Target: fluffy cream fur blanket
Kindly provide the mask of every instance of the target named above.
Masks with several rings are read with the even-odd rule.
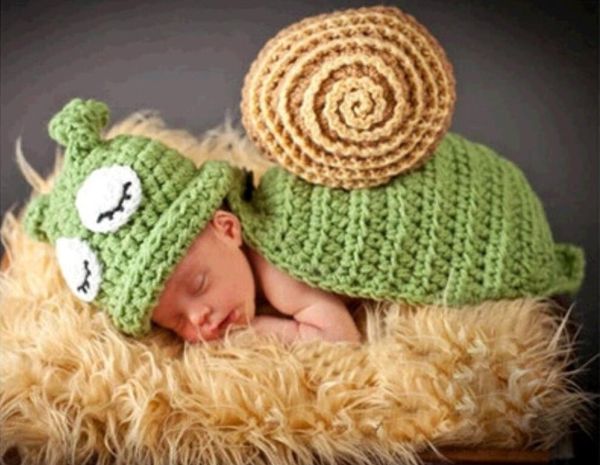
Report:
[[[555,443],[577,418],[586,399],[573,383],[569,368],[573,351],[563,314],[548,301],[534,300],[501,301],[458,310],[365,302],[357,316],[366,341],[361,347],[321,342],[299,343],[288,348],[271,339],[260,339],[248,330],[212,345],[185,345],[160,328],[145,340],[134,341],[113,331],[106,316],[74,298],[63,283],[50,246],[32,241],[24,235],[19,219],[9,213],[4,219],[2,233],[11,266],[0,275],[0,415],[1,455],[17,449],[24,463],[61,464],[65,463],[208,464],[293,464],[326,463],[387,461],[416,462],[419,452],[449,445],[512,448],[545,448]],[[119,133],[141,134],[162,140],[198,162],[208,158],[224,158],[262,173],[267,165],[248,142],[227,124],[198,140],[184,132],[167,129],[156,115],[144,111],[129,118],[109,131],[108,138]],[[48,191],[54,178],[41,179],[18,152],[18,160],[27,179],[37,191]]]

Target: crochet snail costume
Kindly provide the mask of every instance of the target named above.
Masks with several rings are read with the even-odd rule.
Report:
[[[341,294],[386,301],[458,306],[490,300],[577,292],[583,277],[583,252],[576,246],[554,243],[541,203],[519,169],[489,148],[447,132],[455,99],[453,71],[440,46],[417,21],[393,8],[367,8],[309,18],[282,31],[263,48],[245,80],[242,108],[244,126],[266,156],[282,165],[269,168],[254,191],[245,172],[226,163],[211,161],[198,168],[171,148],[150,139],[125,135],[104,141],[100,135],[109,115],[104,103],[74,99],[50,122],[50,135],[67,148],[64,168],[51,195],[38,197],[28,208],[26,222],[28,233],[54,244],[63,276],[72,291],[83,300],[94,301],[107,310],[120,331],[137,336],[150,331],[150,313],[171,271],[224,199],[240,219],[245,241],[274,265],[310,285]]]
[[[272,263],[311,285],[348,295],[421,304],[465,305],[495,299],[577,292],[583,277],[584,259],[582,249],[568,244],[555,244],[541,204],[520,170],[489,148],[447,132],[455,102],[455,81],[450,63],[437,41],[413,18],[395,8],[377,7],[336,12],[309,18],[282,30],[263,47],[245,79],[241,108],[245,129],[264,155],[287,169],[274,168],[264,176],[251,204],[231,199],[232,207],[242,219],[246,239]]]
[[[577,388],[573,372],[574,345],[565,316],[547,299],[490,300],[500,296],[539,295],[579,288],[583,272],[583,255],[577,247],[554,243],[540,203],[519,170],[492,150],[445,131],[454,94],[451,69],[440,50],[415,21],[393,9],[371,8],[324,15],[289,27],[264,49],[247,80],[243,101],[244,125],[265,156],[279,164],[269,169],[248,141],[226,125],[198,139],[180,130],[168,129],[158,117],[137,113],[101,134],[109,116],[106,104],[76,98],[50,122],[50,135],[66,148],[63,167],[45,181],[23,162],[22,170],[37,192],[25,214],[27,232],[53,247],[26,238],[20,221],[8,212],[1,233],[11,264],[0,272],[0,462],[55,465],[72,464],[289,465],[441,462],[446,447],[475,449],[478,459],[489,449],[550,449],[583,417],[587,397]],[[209,344],[187,344],[160,327],[141,339],[124,337],[112,327],[136,336],[149,331],[148,310],[173,266],[224,199],[241,219],[245,239],[281,268],[310,283],[374,298],[399,299],[400,303],[364,301],[355,315],[364,339],[360,345],[314,340],[289,344],[248,331],[237,331]],[[450,302],[481,301],[462,308],[402,304],[445,298]],[[352,154],[351,134],[375,135]],[[259,183],[254,188],[247,173],[222,160],[251,168]],[[99,305],[106,313],[78,301],[71,294]],[[398,132],[407,134],[407,146],[391,137]],[[333,76],[311,80],[327,67]],[[406,161],[406,171],[395,172]]]

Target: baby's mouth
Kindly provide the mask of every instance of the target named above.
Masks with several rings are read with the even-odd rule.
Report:
[[[217,326],[216,330],[219,333],[223,332],[231,323],[235,322],[238,317],[238,313],[237,310],[231,310],[233,311],[229,312]]]

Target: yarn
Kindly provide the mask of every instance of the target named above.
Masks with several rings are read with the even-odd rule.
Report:
[[[350,191],[315,185],[294,176],[280,167],[270,168],[263,176],[250,201],[244,201],[240,186],[236,183],[227,198],[230,207],[240,218],[246,243],[258,250],[268,261],[296,278],[316,287],[344,295],[388,301],[400,301],[416,304],[440,304],[456,307],[491,300],[576,292],[583,279],[584,260],[582,248],[564,244],[555,244],[541,203],[518,167],[486,146],[472,142],[456,134],[448,133],[426,164],[408,174],[396,177],[386,185]]]
[[[375,7],[346,10],[312,17],[285,28],[266,44],[252,65],[244,81],[241,107],[243,124],[249,135],[266,156],[307,181],[332,187],[357,188],[385,184],[395,175],[420,166],[430,156],[449,126],[455,102],[455,82],[451,66],[438,42],[413,18],[392,7]]]
[[[74,99],[65,106],[63,110],[52,118],[49,124],[49,133],[50,137],[65,147],[69,147],[70,151],[88,151],[99,143],[101,130],[105,127],[109,119],[109,109],[104,103],[93,100]]]
[[[118,329],[130,335],[143,335],[151,330],[150,314],[166,280],[195,238],[202,230],[222,201],[234,180],[243,182],[242,175],[225,162],[211,161],[198,168],[188,159],[157,141],[138,136],[121,135],[104,141],[99,131],[108,118],[108,109],[105,104],[92,100],[73,99],[50,121],[50,134],[66,145],[66,162],[51,193],[35,197],[27,208],[24,217],[26,230],[31,236],[54,245],[62,274],[72,292],[81,300],[94,303],[107,311]]]

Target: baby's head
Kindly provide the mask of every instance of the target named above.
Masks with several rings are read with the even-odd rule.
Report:
[[[188,342],[196,342],[200,340],[212,340],[222,337],[228,328],[247,325],[255,314],[255,282],[251,265],[245,254],[245,248],[242,238],[240,221],[233,213],[219,209],[192,244],[167,280],[152,314],[152,322],[173,331]]]
[[[234,215],[220,209],[229,194],[243,192],[250,174],[223,161],[208,160],[199,167],[176,151],[155,140],[139,136],[121,135],[108,140],[102,138],[102,130],[108,120],[108,108],[102,102],[74,99],[52,118],[49,127],[50,136],[65,147],[65,161],[50,193],[36,196],[29,204],[25,213],[25,228],[29,235],[54,246],[59,267],[69,289],[80,300],[96,304],[110,315],[112,321],[121,332],[138,337],[148,334],[152,327],[151,320],[174,330],[188,340],[213,339],[230,323],[243,323],[253,317],[254,290],[252,272],[242,249],[240,223]],[[206,289],[199,291],[186,286],[199,286],[202,275],[206,277]]]

